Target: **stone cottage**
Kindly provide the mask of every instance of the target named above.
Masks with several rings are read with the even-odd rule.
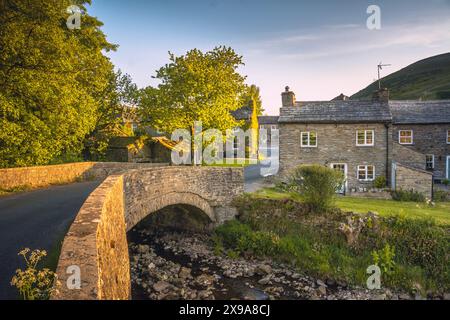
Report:
[[[389,93],[386,88],[374,93],[373,99],[368,101],[351,100],[342,95],[330,101],[296,101],[294,93],[287,88],[282,94],[282,106],[279,119],[280,139],[280,173],[285,176],[293,168],[299,165],[314,164],[322,164],[343,172],[347,180],[341,193],[364,192],[373,188],[374,179],[382,175],[393,188],[415,189],[431,197],[433,172],[436,179],[443,179],[444,173],[448,176],[450,151],[450,141],[448,137],[450,128],[450,101],[430,102],[389,101]],[[431,155],[435,161],[431,167]],[[410,136],[419,135],[415,140]]]

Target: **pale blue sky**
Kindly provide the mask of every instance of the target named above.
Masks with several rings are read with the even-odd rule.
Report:
[[[110,41],[120,46],[118,51],[109,55],[116,66],[132,76],[135,82],[141,87],[158,84],[151,77],[159,67],[168,62],[168,50],[178,55],[194,48],[207,50],[219,45],[231,46],[244,57],[245,66],[239,71],[248,76],[247,83],[260,86],[264,106],[268,114],[277,114],[281,103],[280,93],[287,84],[295,91],[298,100],[329,100],[341,93],[350,95],[371,83],[376,77],[376,65],[381,61],[392,64],[385,72],[393,72],[423,58],[450,51],[450,0],[389,0],[379,1],[355,0],[315,1],[237,0],[126,0],[94,0],[89,12],[105,23],[103,28]],[[366,27],[367,7],[372,4],[380,5],[382,12],[382,30],[369,31]]]

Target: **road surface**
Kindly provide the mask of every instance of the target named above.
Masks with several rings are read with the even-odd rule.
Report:
[[[16,289],[10,286],[10,282],[17,268],[23,268],[22,258],[16,254],[23,248],[42,249],[50,251],[61,241],[82,205],[92,191],[98,186],[101,182],[84,182],[61,186],[56,186],[44,189],[0,197],[0,300],[17,298]]]

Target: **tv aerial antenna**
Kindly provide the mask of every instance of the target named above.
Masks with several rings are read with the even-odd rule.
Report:
[[[383,70],[383,67],[387,67],[392,65],[390,64],[384,64],[381,62],[380,62],[377,67],[378,67],[378,86],[381,91],[381,74],[380,76],[381,70]]]

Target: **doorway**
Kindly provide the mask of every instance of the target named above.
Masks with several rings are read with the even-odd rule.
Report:
[[[332,163],[331,166],[332,169],[342,172],[344,176],[344,182],[341,187],[337,192],[340,194],[346,194],[348,181],[347,177],[348,169],[347,164],[343,163]]]

